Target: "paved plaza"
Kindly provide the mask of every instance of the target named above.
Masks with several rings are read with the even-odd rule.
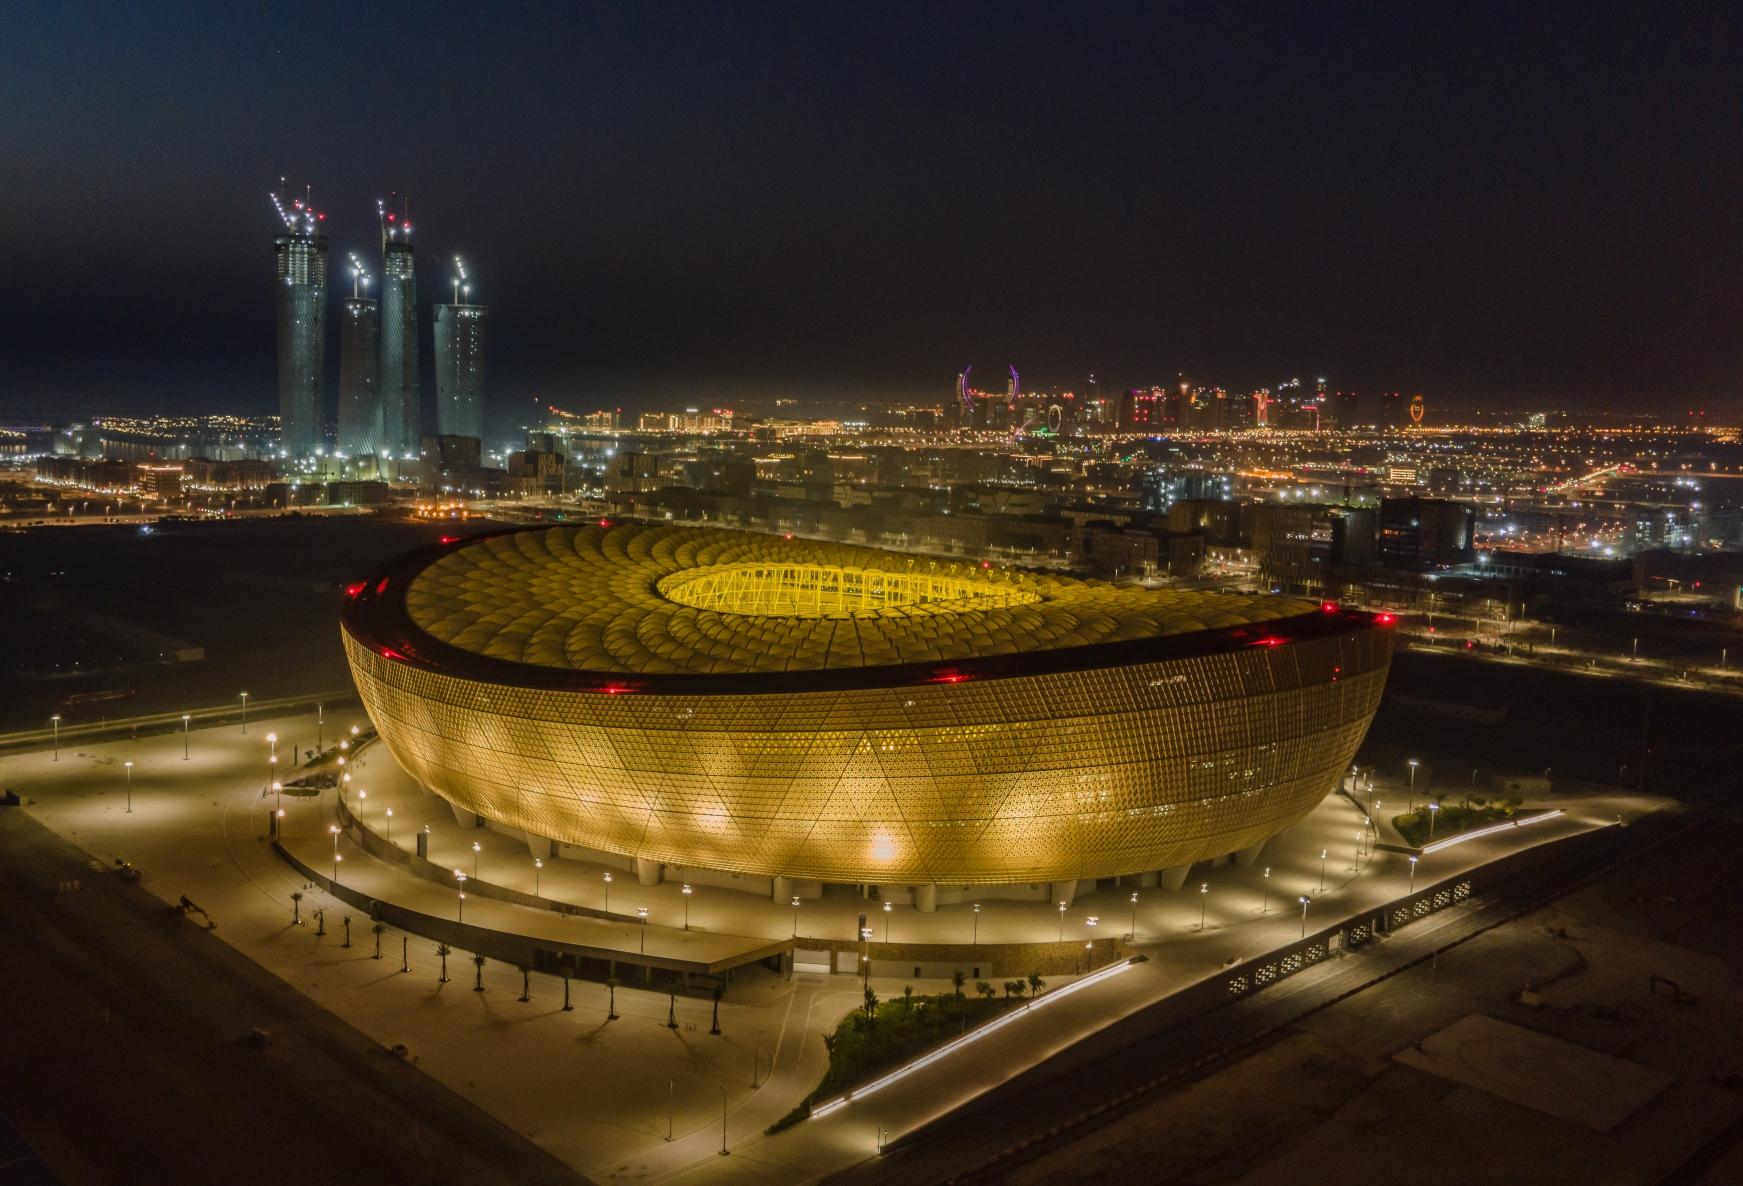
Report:
[[[0,759],[0,780],[27,797],[31,813],[105,863],[133,861],[154,893],[171,903],[184,893],[212,915],[221,938],[384,1045],[404,1044],[422,1069],[598,1181],[791,1181],[814,1177],[871,1155],[881,1134],[893,1140],[1100,1028],[1228,965],[1295,939],[1302,928],[1299,898],[1310,896],[1308,926],[1316,929],[1406,892],[1412,873],[1405,855],[1358,840],[1365,816],[1349,799],[1335,794],[1248,866],[1198,867],[1181,890],[1137,889],[1136,942],[1148,961],[1061,999],[1033,1022],[1012,1024],[888,1089],[771,1138],[761,1133],[815,1086],[826,1064],[820,1035],[860,1001],[858,978],[739,969],[721,1011],[721,1036],[709,1035],[711,1001],[618,987],[618,1021],[606,1021],[607,988],[595,982],[573,982],[574,1012],[561,1012],[561,981],[535,975],[530,1002],[520,1002],[521,975],[494,961],[482,970],[486,993],[471,992],[475,971],[466,953],[453,953],[442,985],[433,942],[389,932],[378,962],[366,918],[305,883],[268,845],[268,732],[276,733],[282,779],[289,749],[315,748],[313,713],[176,734],[31,752]],[[466,923],[612,948],[699,958],[792,936],[794,910],[748,893],[699,884],[686,901],[677,882],[645,887],[615,868],[610,910],[625,920],[587,918],[468,895]],[[377,745],[351,764],[353,803],[374,830],[405,845],[427,824],[431,859],[517,891],[586,906],[603,908],[606,865],[559,858],[536,870],[523,841],[485,829],[461,829],[442,801],[415,788]],[[897,943],[1049,942],[1086,939],[1096,915],[1101,936],[1133,930],[1132,885],[1080,893],[1063,915],[1049,902],[985,899],[977,922],[967,902],[926,914],[907,906],[872,911],[879,941],[887,924]],[[1426,884],[1515,850],[1652,810],[1657,801],[1618,796],[1556,801],[1564,816],[1459,844],[1423,858],[1415,877]],[[453,917],[456,891],[374,858],[341,837],[340,882],[433,915]],[[284,798],[286,841],[318,869],[332,858],[332,790],[312,799]],[[853,890],[835,889],[799,909],[800,935],[851,937],[864,903]],[[328,713],[322,740],[363,719]],[[871,977],[880,996],[899,995],[906,978]],[[291,927],[291,892],[301,891],[305,926]],[[1381,779],[1377,795],[1402,804],[1403,792]],[[947,981],[913,981],[917,992],[945,990]],[[326,935],[315,934],[313,911],[323,910]],[[719,1157],[723,1107],[729,1157]],[[353,915],[349,950],[339,919]],[[402,937],[412,971],[400,973]]]

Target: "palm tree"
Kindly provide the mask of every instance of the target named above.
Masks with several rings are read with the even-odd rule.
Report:
[[[965,974],[959,969],[952,972],[952,981],[955,998],[960,1002],[964,996],[963,990],[966,980]]]
[[[911,1011],[912,1005],[912,999],[914,992],[912,984],[905,984],[902,991],[904,1009]]]
[[[475,992],[484,992],[484,987],[482,984],[482,969],[486,963],[486,958],[481,954],[475,954],[473,958],[473,962],[475,966]]]
[[[991,999],[995,994],[995,990],[992,984],[984,980],[978,980],[976,983],[976,992],[984,999]]]
[[[437,952],[441,961],[440,966],[439,983],[445,983],[449,982],[449,978],[446,973],[446,958],[451,953],[451,949],[444,943],[438,945]]]
[[[877,1007],[879,1002],[876,992],[868,987],[864,990],[864,997],[865,1009],[868,1021],[875,1024]]]
[[[1011,998],[1015,994],[1021,996],[1022,985],[1020,981],[1007,980],[1003,984],[1004,994],[1007,999]]]
[[[619,1015],[615,1011],[615,992],[618,982],[615,978],[608,978],[606,982],[608,989],[608,1021],[613,1021],[619,1019]]]
[[[372,924],[372,930],[375,940],[375,948],[373,958],[377,960],[382,959],[381,950],[381,937],[387,928],[382,922],[377,921]]]
[[[519,1002],[526,1002],[530,1000],[530,969],[525,965],[519,965],[519,970],[523,977],[523,990]]]
[[[669,1013],[668,1017],[667,1028],[674,1030],[679,1028],[675,1016],[675,988],[669,993]]]
[[[721,1035],[721,1030],[719,1024],[719,1007],[723,994],[723,986],[717,984],[713,990],[713,1016],[710,1034]]]
[[[1042,988],[1044,988],[1046,983],[1040,976],[1038,972],[1032,971],[1027,978],[1027,983],[1031,991],[1031,996],[1038,996]]]

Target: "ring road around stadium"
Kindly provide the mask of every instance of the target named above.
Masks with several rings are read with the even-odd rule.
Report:
[[[908,885],[929,906],[941,889],[1089,879],[1173,869],[1254,846],[1307,815],[1346,770],[1379,703],[1393,648],[1389,617],[1274,596],[1151,590],[864,547],[708,528],[601,524],[518,530],[448,541],[398,558],[347,590],[341,637],[366,710],[398,763],[458,808],[534,839],[632,858],[646,881],[664,865],[766,879],[779,899],[794,882]]]

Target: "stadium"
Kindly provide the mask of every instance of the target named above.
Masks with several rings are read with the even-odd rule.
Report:
[[[1155,874],[1255,847],[1301,818],[1332,790],[1357,749],[1380,700],[1393,647],[1389,618],[1286,597],[1148,589],[845,544],[691,526],[602,523],[514,530],[450,541],[396,558],[347,590],[341,635],[365,709],[397,761],[428,789],[546,853],[573,848],[630,859],[647,884],[668,868],[717,871],[777,897],[806,882],[910,886],[923,910],[963,889]]]

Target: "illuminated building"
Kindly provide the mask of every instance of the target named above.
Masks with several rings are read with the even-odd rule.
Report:
[[[438,432],[443,435],[482,437],[485,390],[485,356],[488,322],[488,306],[469,304],[436,305],[435,336],[435,355]]]
[[[382,438],[382,410],[379,374],[380,319],[377,301],[369,298],[354,297],[344,300],[341,324],[338,423],[338,448],[348,456],[358,457],[378,453]]]
[[[380,396],[382,411],[382,451],[402,458],[415,454],[421,435],[421,416],[418,359],[417,296],[414,253],[411,241],[412,225],[397,213],[382,214],[383,278],[380,315]]]
[[[1346,771],[1379,702],[1393,647],[1387,619],[1312,602],[1256,595],[1147,590],[824,542],[691,527],[587,525],[512,531],[430,547],[393,560],[347,591],[341,638],[366,710],[398,763],[438,796],[548,848],[553,842],[633,858],[643,881],[658,880],[663,866],[708,868],[763,879],[779,897],[792,880],[913,885],[923,909],[945,888],[1151,874],[1253,847],[1305,816]]]
[[[309,455],[322,443],[321,389],[325,360],[328,240],[321,227],[325,217],[303,201],[286,202],[277,194],[272,195],[285,231],[275,238],[277,371],[282,450],[294,458]]]

